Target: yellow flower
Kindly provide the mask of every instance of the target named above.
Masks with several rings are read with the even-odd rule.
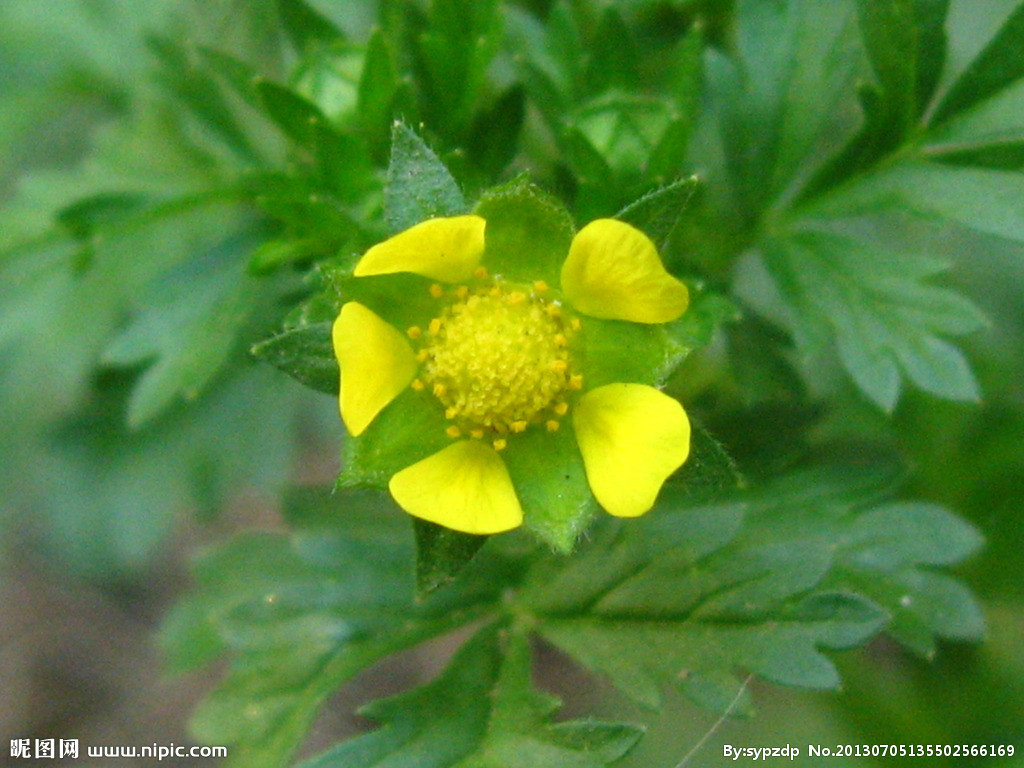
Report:
[[[691,425],[680,403],[650,385],[628,382],[589,387],[586,340],[588,318],[653,325],[678,319],[689,303],[686,286],[666,272],[653,243],[640,231],[615,219],[594,220],[573,237],[556,287],[539,279],[526,284],[488,273],[485,218],[466,215],[426,220],[369,249],[354,267],[355,278],[409,273],[434,281],[418,299],[435,303],[429,321],[400,330],[359,301],[345,303],[333,327],[333,344],[341,369],[340,412],[349,433],[356,438],[372,427],[375,418],[409,387],[423,397],[425,406],[444,414],[446,446],[421,457],[390,476],[389,491],[400,506],[414,516],[462,532],[485,535],[509,530],[522,524],[525,513],[503,457],[529,442],[529,450],[538,450],[538,435],[554,438],[571,428],[591,493],[601,507],[614,516],[636,517],[651,509],[666,478],[683,464],[689,453]]]

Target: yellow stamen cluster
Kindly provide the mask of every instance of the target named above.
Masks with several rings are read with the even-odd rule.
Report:
[[[412,385],[416,390],[428,389],[444,405],[446,419],[452,422],[445,430],[449,437],[489,438],[497,451],[506,448],[508,435],[524,432],[533,424],[541,425],[549,431],[555,431],[570,408],[564,393],[582,388],[582,375],[571,372],[570,339],[581,328],[576,318],[566,319],[559,304],[539,295],[548,292],[547,285],[510,286],[496,280],[479,287],[460,285],[448,292],[448,303],[423,331],[416,326],[407,330],[410,339],[423,341],[417,355],[422,367]],[[430,286],[431,297],[440,298],[437,285]]]

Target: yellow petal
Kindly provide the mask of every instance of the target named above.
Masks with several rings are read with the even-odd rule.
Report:
[[[414,516],[459,531],[472,534],[492,534],[509,530],[522,524],[523,513],[508,472],[501,458],[491,446],[475,440],[466,440],[454,443],[435,454],[395,474],[389,484],[391,494],[400,506]]]
[[[485,219],[474,215],[459,216],[428,219],[370,248],[355,266],[353,274],[357,277],[407,272],[444,282],[456,282],[468,279],[479,264],[484,250]]]
[[[618,383],[600,387],[585,394],[574,409],[573,423],[590,487],[596,499],[610,514],[621,517],[636,517],[648,511],[653,505],[666,478],[682,465],[689,454],[690,424],[682,406],[675,400],[650,386]]]
[[[687,308],[689,300],[687,286],[666,272],[655,246],[645,234],[630,225],[611,219],[599,219],[590,223],[577,233],[573,240],[561,274],[562,288],[570,304],[581,313],[599,318],[631,321],[641,323],[665,323],[678,318]]]
[[[365,430],[381,410],[391,402],[414,379],[417,369],[417,362],[413,351],[402,334],[365,306],[356,302],[349,302],[344,305],[333,326],[333,346],[341,370],[340,409],[342,418],[350,434],[357,437]]]

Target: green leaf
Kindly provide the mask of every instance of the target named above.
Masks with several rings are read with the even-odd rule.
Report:
[[[385,158],[392,117],[392,107],[399,86],[397,66],[383,31],[376,29],[371,35],[367,45],[364,64],[358,88],[358,112],[368,142],[373,149],[375,157]]]
[[[469,125],[474,107],[479,102],[488,67],[501,42],[501,20],[499,3],[494,0],[479,0],[470,4],[459,0],[435,0],[430,5],[427,30],[419,36],[418,43],[427,77],[423,83],[426,93],[423,107],[430,117],[430,123],[439,127],[446,136],[461,136]]]
[[[881,408],[890,412],[898,400],[901,378],[908,378],[924,390],[946,399],[971,401],[979,399],[978,385],[963,354],[940,336],[970,334],[985,324],[982,314],[968,301],[953,291],[924,284],[922,279],[938,269],[934,261],[908,255],[881,253],[875,245],[848,236],[821,232],[804,232],[769,245],[765,253],[767,266],[792,316],[790,324],[798,345],[812,354],[826,337],[810,335],[805,329],[833,338],[843,367],[864,393]]]
[[[254,357],[270,364],[291,376],[303,384],[317,391],[336,396],[339,390],[340,372],[333,348],[330,323],[319,323],[287,330],[253,346],[250,352]]]
[[[992,96],[1024,75],[1024,3],[1016,8],[981,52],[954,83],[936,110],[932,122],[937,124]]]
[[[480,111],[474,121],[468,141],[468,151],[469,159],[487,181],[499,176],[515,157],[519,148],[519,137],[526,115],[525,92],[521,86],[514,86],[507,89],[485,110]]]
[[[127,422],[130,427],[137,428],[159,415],[178,397],[194,401],[221,368],[235,344],[240,330],[248,318],[254,288],[244,271],[242,255],[247,253],[255,242],[255,233],[243,232],[220,243],[195,260],[158,277],[147,289],[142,310],[109,342],[101,357],[106,365],[127,366],[150,363],[133,390],[128,405]]]
[[[360,713],[381,723],[380,729],[340,745],[302,764],[300,768],[368,768],[385,764],[417,766],[424,768],[485,768],[497,765],[506,768],[599,768],[618,760],[636,744],[643,729],[629,724],[574,720],[552,724],[548,721],[560,704],[557,699],[534,689],[530,679],[530,652],[524,638],[515,633],[503,636],[494,625],[484,628],[461,648],[441,676],[421,688],[367,705]]]
[[[917,91],[917,30],[914,17],[915,0],[858,0],[858,16],[866,48],[877,78],[888,116],[895,124],[890,127],[893,142],[899,141],[908,131],[919,109],[916,99]]]
[[[795,194],[853,131],[848,121],[838,122],[834,116],[845,113],[853,82],[858,78],[861,52],[858,48],[853,4],[844,0],[826,4],[805,0],[765,3],[758,0],[741,0],[737,16],[737,62],[724,61],[719,56],[710,56],[708,91],[725,148],[729,174],[744,213],[751,215]]]
[[[385,190],[385,217],[392,232],[399,232],[433,216],[449,216],[466,213],[466,205],[461,192],[448,170],[433,152],[414,131],[403,123],[397,121],[393,127],[391,156]]]
[[[194,715],[192,729],[197,739],[230,746],[228,765],[259,768],[282,765],[301,742],[320,704],[341,682],[385,656],[478,618],[495,597],[494,585],[466,593],[444,590],[443,599],[417,603],[414,598],[411,539],[406,516],[379,494],[328,494],[307,492],[294,495],[287,501],[287,516],[295,532],[289,536],[250,533],[206,554],[196,569],[198,588],[175,608],[164,627],[162,640],[179,669],[208,662],[215,652],[229,651],[233,657],[228,675]]]
[[[597,512],[596,503],[591,493],[579,450],[571,426],[567,423],[555,433],[534,429],[522,434],[503,451],[503,458],[511,476],[524,511],[526,527],[556,551],[566,554],[571,552]]]
[[[659,706],[664,685],[680,684],[701,703],[720,705],[730,701],[738,684],[728,676],[739,669],[785,685],[832,689],[840,684],[836,669],[821,650],[847,648],[861,643],[888,624],[894,636],[902,641],[913,618],[916,646],[937,636],[976,637],[978,610],[967,592],[946,577],[932,579],[932,566],[954,564],[975,551],[981,539],[971,527],[934,505],[877,503],[884,476],[870,472],[860,479],[847,468],[801,472],[731,502],[693,507],[680,487],[666,486],[658,506],[642,520],[601,525],[570,565],[539,562],[529,573],[520,598],[536,618],[538,632],[591,669],[602,672],[627,695],[646,706]],[[685,683],[692,674],[702,676],[699,682]]]
[[[404,391],[374,419],[374,428],[357,437],[349,437],[344,444],[342,469],[338,479],[339,487],[367,485],[384,489],[395,473],[442,449],[452,441],[444,432],[449,425],[436,398],[429,391],[417,392],[410,388]]]
[[[298,50],[305,51],[313,47],[330,45],[343,39],[342,33],[334,24],[303,0],[278,0],[278,12],[283,29]]]
[[[631,29],[627,26],[620,13],[614,6],[607,6],[602,11],[593,38],[589,44],[590,57],[586,62],[584,78],[591,93],[596,93],[615,88],[633,90],[638,79],[637,63],[640,59],[639,52]]]
[[[194,53],[167,38],[152,36],[149,43],[167,70],[161,78],[166,86],[174,93],[187,109],[189,114],[197,118],[201,125],[216,136],[242,160],[253,166],[262,165],[260,155],[243,127],[242,119],[232,108],[218,84],[209,72],[198,66]]]

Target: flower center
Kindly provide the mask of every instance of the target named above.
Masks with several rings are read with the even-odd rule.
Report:
[[[502,435],[525,431],[530,424],[543,422],[552,431],[558,428],[558,418],[569,410],[562,396],[569,389],[578,389],[582,378],[571,373],[568,340],[579,321],[565,322],[560,305],[539,297],[540,290],[531,293],[497,284],[473,293],[463,285],[455,290],[457,300],[430,323],[420,355],[422,381],[444,405],[446,417],[453,422],[447,433],[455,438],[465,431],[479,439],[489,432],[499,435],[494,447],[505,447]]]

